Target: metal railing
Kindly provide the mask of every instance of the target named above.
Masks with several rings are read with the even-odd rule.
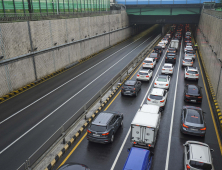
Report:
[[[102,98],[107,91],[107,90],[112,88],[116,82],[120,80],[122,76],[126,73],[128,74],[128,72],[130,69],[135,67],[139,62],[145,58],[150,50],[150,49],[161,36],[162,35],[158,35],[152,42],[147,45],[145,49],[141,52],[126,66],[112,79],[98,92],[84,105],[69,119],[52,135],[49,139],[32,154],[17,170],[26,170],[32,166],[50,147],[51,146],[60,138],[62,137],[67,129],[83,114],[90,108],[92,104],[99,100],[102,100]]]
[[[222,19],[222,11],[218,11],[206,9],[203,9],[203,13],[210,15],[219,19]]]
[[[20,13],[0,13],[0,22],[7,22],[18,21],[16,22],[23,21],[28,21],[47,20],[57,19],[74,18],[91,17],[98,16],[116,14],[120,14],[121,12],[121,10],[112,10],[108,11],[104,11],[88,12],[84,12],[62,13],[57,14],[53,13],[26,13],[28,14]]]

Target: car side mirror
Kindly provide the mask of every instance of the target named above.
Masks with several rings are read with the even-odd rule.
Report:
[[[129,148],[128,147],[127,152],[130,152],[131,148]]]
[[[211,152],[214,152],[214,149],[210,149]]]

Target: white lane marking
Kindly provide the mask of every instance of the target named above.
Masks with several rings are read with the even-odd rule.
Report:
[[[128,138],[130,131],[130,127],[128,131],[128,132],[122,144],[116,157],[110,170],[114,170],[116,164],[121,153],[124,146],[126,142],[127,137]],[[154,77],[153,78],[152,82],[151,82],[149,87],[144,97],[140,106],[142,106],[144,103],[145,99],[146,99],[151,87],[152,87],[152,85],[156,77],[158,72],[160,71],[158,70],[162,67],[162,63],[165,57],[167,50],[166,51],[159,66],[157,71],[156,72]]]
[[[136,40],[124,47],[112,54],[106,58],[102,60],[98,63],[88,69],[76,76],[71,79],[58,87],[45,95],[35,101],[22,109],[18,111],[9,117],[0,122],[0,125],[6,121],[13,117],[24,110],[36,103],[50,94],[54,92],[70,82],[82,75],[93,68],[109,58],[120,51],[124,49],[135,42],[142,38],[141,36],[140,38]]]
[[[40,121],[27,131],[14,141],[0,152],[0,154],[1,154],[15,143],[23,137],[37,126],[50,116],[58,110],[68,102],[81,92],[94,82],[103,75],[117,64],[126,57],[128,56],[128,54],[132,53],[132,52],[143,44],[151,38],[149,36],[149,38],[145,40],[145,41],[135,48],[128,53],[122,58],[110,67],[104,72],[101,74],[87,85],[74,95],[67,100],[62,104],[54,110]]]
[[[165,170],[168,170],[169,162],[170,150],[171,144],[172,130],[173,126],[173,122],[175,110],[175,106],[177,91],[178,79],[179,75],[180,61],[181,57],[182,47],[183,38],[182,37],[181,44],[180,53],[178,66],[177,75],[176,84],[175,88],[174,101],[172,110],[171,121],[169,136],[168,144],[167,153],[165,168]]]

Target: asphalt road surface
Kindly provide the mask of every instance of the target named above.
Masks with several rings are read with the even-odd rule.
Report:
[[[214,151],[212,153],[215,170],[222,170],[222,152],[219,146],[219,143],[212,118],[210,107],[210,102],[207,97],[210,93],[206,91],[202,76],[202,72],[200,71],[199,81],[184,81],[184,70],[182,67],[182,58],[184,54],[180,49],[177,55],[177,61],[174,68],[174,72],[172,76],[166,105],[161,118],[160,128],[158,133],[157,142],[154,151],[154,157],[152,165],[152,170],[183,170],[183,144],[188,140],[193,140],[207,143]],[[114,98],[110,106],[104,109],[112,111],[119,111],[124,114],[123,127],[120,128],[115,135],[114,143],[110,144],[101,144],[89,142],[86,137],[86,131],[81,136],[74,146],[73,145],[56,165],[53,169],[57,169],[62,163],[69,162],[81,163],[86,165],[93,170],[121,170],[123,167],[128,156],[127,148],[132,147],[129,137],[129,129],[132,121],[144,98],[146,104],[146,92],[150,90],[153,86],[153,81],[157,75],[161,73],[161,70],[164,63],[164,55],[166,51],[165,49],[161,58],[155,68],[152,79],[148,82],[143,82],[141,91],[139,92],[137,97],[121,96],[120,91]],[[206,134],[205,138],[181,134],[180,129],[180,122],[181,110],[184,105],[192,105],[201,107],[206,113],[205,118],[207,126]],[[185,103],[183,99],[184,85],[189,84],[197,84],[202,87],[203,97],[202,104],[195,104]],[[193,66],[200,68],[198,59],[196,59]],[[135,73],[130,79],[135,80],[137,75]],[[183,42],[179,48],[183,50]]]
[[[161,32],[161,28],[158,29],[150,35],[143,36],[138,39],[132,38],[114,47],[79,65],[23,93],[1,104],[0,107],[1,112],[0,119],[0,169],[9,170],[16,169],[46,141],[54,132],[93,96],[111,79],[142,51],[147,45],[150,42]],[[118,134],[123,137],[124,137],[124,134]],[[129,98],[130,101],[133,98]],[[104,147],[108,147],[105,144]]]

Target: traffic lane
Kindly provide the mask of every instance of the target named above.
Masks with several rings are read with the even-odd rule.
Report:
[[[199,81],[192,81],[184,80],[184,69],[180,68],[180,74],[178,82],[178,89],[177,96],[173,126],[170,155],[169,169],[183,169],[183,154],[184,152],[183,145],[187,140],[191,140],[198,141],[206,143],[212,148],[215,150],[212,154],[214,161],[213,163],[215,167],[215,169],[222,169],[220,148],[219,147],[218,142],[215,131],[211,115],[207,98],[206,93],[203,82],[201,72],[200,73],[199,77]],[[206,112],[205,117],[206,124],[207,126],[205,138],[182,134],[180,131],[180,124],[182,107],[186,105],[188,105],[200,107]],[[203,104],[196,104],[188,103],[184,102],[184,88],[185,84],[197,84],[202,87],[203,96],[202,103]],[[198,67],[199,71],[200,70],[197,58],[194,63],[194,67]],[[182,62],[179,64],[182,65]]]
[[[32,106],[28,108],[9,120],[0,125],[0,137],[5,140],[1,142],[0,147],[0,151],[9,144],[19,137],[34,125],[40,121],[46,116],[59,106],[65,101],[70,98],[88,84],[95,80],[98,75],[105,72],[107,68],[111,67],[111,66],[121,58],[117,56],[123,56],[121,57],[128,55],[125,58],[106,74],[107,79],[101,82],[100,86],[91,86],[94,84],[90,84],[91,88],[93,87],[92,91],[98,91],[109,81],[113,78],[113,75],[115,75],[123,68],[143,49],[144,49],[147,44],[145,43],[136,49],[135,45],[133,47],[135,50],[128,54],[129,52],[128,50],[124,51],[121,51],[114,56],[114,58],[110,58],[101,65],[92,69],[88,72],[78,77],[71,82],[59,89],[54,93],[51,94],[38,102]],[[72,111],[77,111],[80,107],[78,107]],[[91,98],[95,93],[88,96]],[[84,98],[86,99],[85,104],[89,99],[89,98]],[[7,127],[7,130],[6,130],[2,127]],[[11,136],[11,134],[12,133],[15,135]],[[62,125],[59,122],[58,125]],[[95,81],[100,81],[99,79]],[[27,123],[23,123],[27,121],[28,119]],[[112,72],[112,74],[109,73]]]
[[[58,87],[72,78],[98,63],[98,62],[102,60],[107,56],[111,55],[115,52],[119,50],[128,45],[128,47],[123,49],[122,51],[126,51],[131,49],[142,42],[146,37],[144,37],[135,42],[132,42],[136,40],[133,37],[128,40],[118,45],[111,48],[111,49],[107,50],[87,61],[78,65],[70,70],[65,72],[62,74],[58,75],[47,81],[15,97],[1,104],[0,105],[0,110],[2,110],[2,112],[0,116],[0,121],[4,120],[5,119],[13,114],[19,110],[20,110],[43,96]],[[114,58],[118,58],[117,54]],[[156,32],[153,33],[156,35]],[[134,44],[129,45],[130,43]]]
[[[90,89],[94,86],[89,86],[90,88],[87,88],[89,91],[84,90],[84,93],[79,93],[85,95],[77,98],[74,98],[68,103],[63,107],[54,113],[51,117],[40,124],[42,126],[38,126],[20,140],[7,150],[5,151],[7,155],[13,155],[11,158],[14,157],[13,152],[17,149],[18,153],[21,148],[26,148],[26,158],[32,154],[35,150],[43,144],[45,140],[46,140],[70,117],[75,113],[75,108],[73,107],[77,106],[72,104],[74,103],[78,103],[78,106],[84,105],[86,101],[80,101],[80,99],[89,99],[90,94],[95,93],[97,93]],[[118,68],[113,68],[113,70],[109,72],[104,77],[104,75],[100,78],[101,80],[96,81],[95,87],[99,88],[100,90],[105,83],[102,82],[104,81],[106,82],[111,79],[107,75],[108,74],[113,76],[114,71],[115,72],[119,72],[126,64],[128,60],[124,61],[123,59],[123,62],[119,63]],[[10,157],[5,156],[3,160],[4,160],[1,164],[1,166],[6,167],[8,163]],[[26,160],[21,160],[23,158],[19,157],[20,164]],[[42,106],[44,110],[48,111],[47,107]],[[41,137],[36,140],[35,136],[39,136]],[[136,56],[136,53],[131,55]],[[35,105],[36,109],[39,107]],[[92,96],[95,94],[91,95]]]
[[[137,97],[129,96],[122,96],[121,97],[120,92],[114,101],[109,107],[106,111],[118,111],[122,112],[124,116],[123,123],[123,127],[120,127],[115,135],[114,143],[110,144],[99,144],[91,142],[88,141],[86,137],[84,139],[73,153],[66,162],[79,162],[85,164],[91,168],[91,169],[102,170],[106,169],[110,169],[122,143],[130,127],[131,122],[141,103],[145,94],[150,83],[149,82],[145,82],[143,83],[142,84],[141,91],[139,92]],[[65,156],[60,160],[54,169],[56,169],[61,163],[64,159],[69,153],[68,151]],[[136,79],[135,75],[132,79]],[[76,146],[74,144],[74,146],[72,148]]]

